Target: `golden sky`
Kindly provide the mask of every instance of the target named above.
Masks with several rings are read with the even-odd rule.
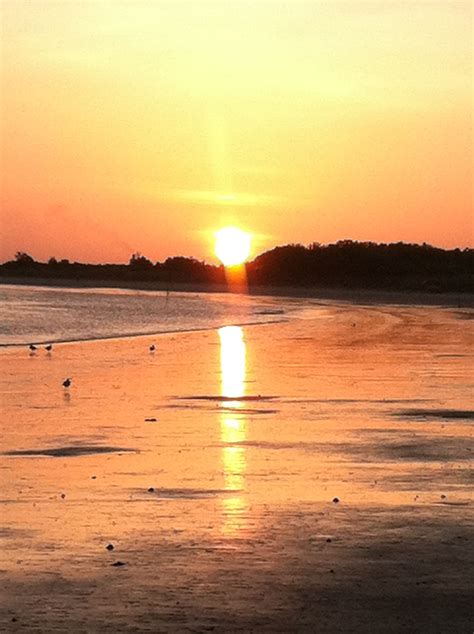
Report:
[[[6,0],[2,2],[2,203],[0,260],[10,259],[17,250],[25,250],[39,260],[53,256],[88,261],[125,261],[137,250],[154,260],[177,254],[215,261],[210,244],[212,232],[229,223],[254,232],[253,254],[286,242],[331,242],[341,239],[424,242],[446,247],[472,245],[472,7],[469,1],[365,0],[261,1],[43,0]]]

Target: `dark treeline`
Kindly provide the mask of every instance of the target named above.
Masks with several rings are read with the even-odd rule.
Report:
[[[400,243],[382,244],[345,240],[329,245],[312,244],[307,247],[300,245],[290,245],[276,248],[259,256],[250,264],[251,279],[254,283],[394,290],[420,290],[436,292],[469,291],[474,290],[474,249],[445,250],[425,244],[421,245]]]
[[[249,286],[269,285],[276,286],[359,288],[393,290],[419,290],[435,292],[472,292],[474,288],[474,249],[462,249],[446,250],[426,245],[407,244],[403,243],[381,244],[346,240],[328,245],[312,244],[307,247],[297,244],[292,244],[275,248],[260,255],[246,265]],[[67,280],[76,282],[94,280],[120,282],[139,281],[169,285],[174,283],[225,284],[225,271],[223,267],[208,264],[189,257],[172,257],[162,262],[154,263],[139,253],[132,254],[128,264],[87,264],[52,258],[46,263],[35,261],[28,253],[18,252],[14,260],[0,265],[0,278],[27,278]]]
[[[37,262],[28,254],[24,252],[17,252],[14,260],[5,263],[0,266],[0,277],[27,277],[49,279],[61,279],[77,281],[83,280],[124,281],[140,281],[170,283],[174,282],[189,283],[219,283],[225,281],[224,267],[210,265],[194,258],[178,256],[169,258],[162,262],[153,262],[138,252],[132,255],[128,264],[90,264],[70,261],[66,259],[58,260],[52,256],[47,262]]]

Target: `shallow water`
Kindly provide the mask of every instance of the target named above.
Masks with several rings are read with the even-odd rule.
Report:
[[[472,550],[468,545],[473,526],[472,431],[472,323],[445,309],[374,306],[364,307],[328,305],[318,319],[297,318],[285,323],[138,338],[56,345],[50,356],[42,350],[31,356],[25,349],[3,349],[1,386],[4,429],[0,467],[1,481],[3,629],[7,631],[127,631],[408,632],[469,632],[472,628]],[[65,390],[60,385],[67,375],[73,378],[72,388]],[[159,344],[154,355],[147,350],[151,340]]]
[[[57,288],[5,285],[0,285],[0,345],[14,345],[99,339],[169,332],[200,330],[234,324],[265,323],[283,320],[298,312],[306,311],[317,305],[315,301],[205,293],[181,293],[158,291],[144,291],[110,288],[85,289],[79,288]]]

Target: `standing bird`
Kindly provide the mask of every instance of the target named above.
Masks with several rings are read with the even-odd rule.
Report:
[[[49,344],[45,346],[45,350],[48,352],[51,352],[53,346],[51,345],[53,344]]]
[[[149,351],[152,352],[156,351],[154,350],[156,349],[154,344],[153,344],[149,347]]]
[[[34,352],[38,349],[37,348],[34,344],[30,344],[29,347],[30,351]]]
[[[64,388],[69,388],[72,382],[72,379],[68,378],[62,383],[62,384]]]

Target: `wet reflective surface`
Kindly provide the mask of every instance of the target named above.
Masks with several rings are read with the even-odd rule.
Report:
[[[299,310],[301,302],[295,300],[279,300],[269,297],[238,296],[231,294],[151,291],[111,288],[76,288],[20,286],[1,284],[0,289],[0,346],[35,343],[80,341],[168,332],[193,331],[239,323],[263,323],[283,319],[287,311]]]
[[[57,345],[51,353],[4,349],[0,354],[2,369],[1,541],[2,629],[41,631],[377,631],[471,632],[472,526],[472,323],[467,310],[329,304],[292,322],[120,340]],[[61,383],[72,376],[72,386],[66,390]],[[151,340],[158,346],[154,353],[148,352]]]

